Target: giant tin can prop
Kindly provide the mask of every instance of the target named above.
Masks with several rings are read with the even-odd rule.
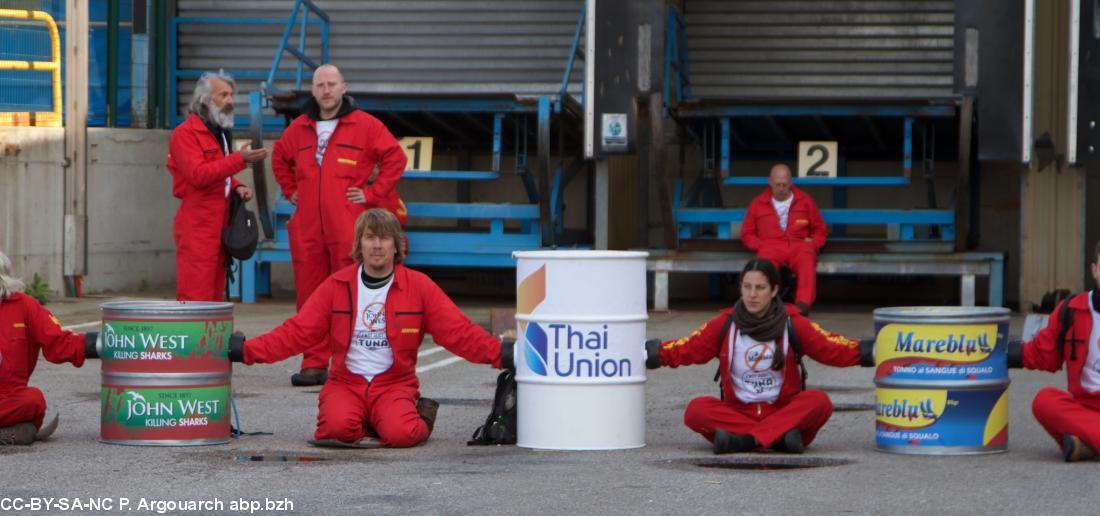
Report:
[[[1008,379],[1006,354],[1009,311],[1003,308],[969,307],[898,307],[875,309],[874,314],[875,327],[876,447],[880,450],[900,454],[954,455],[1006,452],[1008,433]]]
[[[229,339],[233,330],[233,305],[228,303],[157,301],[111,301],[102,305],[103,321],[99,350],[102,361],[101,413],[101,441],[114,444],[168,446],[219,444],[230,441],[229,402],[231,391],[231,365],[228,358]]]

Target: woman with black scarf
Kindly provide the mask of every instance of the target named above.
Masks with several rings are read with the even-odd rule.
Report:
[[[828,332],[804,316],[792,305],[785,305],[777,298],[780,288],[778,271],[769,260],[756,258],[748,261],[740,276],[741,299],[687,337],[665,342],[647,341],[647,367],[652,368],[706,363],[718,356],[722,399],[711,396],[695,398],[687,406],[684,417],[685,425],[712,441],[715,454],[770,450],[801,454],[832,414],[832,403],[823,391],[805,390],[800,369],[801,353],[822,363],[834,366],[855,366],[860,362],[860,341]]]

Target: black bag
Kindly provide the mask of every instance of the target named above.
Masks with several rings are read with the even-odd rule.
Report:
[[[222,244],[228,256],[244,261],[252,257],[257,247],[259,235],[259,227],[255,214],[246,208],[246,202],[233,192],[231,196],[229,226],[224,229],[222,235]]]
[[[516,409],[517,401],[517,386],[515,378],[515,371],[511,369],[505,369],[499,374],[491,412],[482,426],[476,429],[468,445],[492,445],[515,444],[517,437],[517,413]]]

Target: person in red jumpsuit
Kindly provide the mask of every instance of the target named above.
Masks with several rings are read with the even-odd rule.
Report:
[[[283,195],[297,207],[288,225],[297,307],[300,311],[311,295],[329,275],[353,263],[349,255],[353,244],[351,237],[356,218],[367,209],[378,207],[390,210],[403,225],[408,215],[395,187],[406,166],[406,157],[398,142],[381,121],[358,108],[353,98],[346,95],[347,87],[339,70],[334,65],[323,65],[314,72],[311,98],[304,104],[301,115],[290,124],[273,147],[272,168]],[[300,372],[293,375],[290,382],[297,386],[319,385],[325,382],[330,357],[328,344],[321,338],[305,349]],[[371,180],[377,167],[377,176]]]
[[[401,227],[395,216],[386,209],[374,208],[363,213],[356,222],[353,255],[356,263],[334,273],[319,287],[297,314],[275,329],[256,338],[231,340],[230,359],[248,364],[277,362],[300,353],[310,344],[325,337],[332,354],[331,374],[321,390],[314,444],[365,447],[372,443],[395,448],[412,447],[427,440],[432,430],[438,404],[420,396],[415,364],[424,335],[429,333],[437,344],[472,362],[512,368],[512,350],[466,317],[437,285],[425,275],[401,265],[405,255]]]
[[[1032,409],[1035,418],[1060,446],[1066,463],[1094,459],[1100,447],[1100,323],[1100,241],[1094,251],[1091,273],[1097,284],[1096,289],[1078,294],[1060,303],[1048,320],[1048,324],[1026,343],[1011,342],[1008,349],[1008,366],[1055,372],[1065,366],[1067,379],[1068,392],[1054,387],[1045,387],[1038,392],[1033,400]],[[1069,328],[1063,328],[1062,312],[1069,309]]]
[[[797,285],[794,301],[803,315],[807,315],[816,298],[816,276],[817,254],[826,242],[826,225],[813,199],[803,191],[792,185],[791,169],[785,164],[776,164],[771,169],[767,189],[751,201],[742,224],[742,241],[746,247],[760,257],[771,260],[777,267],[787,266],[797,275]]]
[[[77,334],[63,329],[57,319],[33,298],[22,293],[23,283],[12,275],[11,262],[4,253],[0,251],[0,445],[27,445],[48,439],[57,428],[58,420],[56,415],[47,425],[43,426],[47,405],[40,389],[28,386],[28,381],[36,366],[40,352],[50,362],[59,364],[68,362],[80,368],[86,357],[96,357],[95,344],[98,333]]]
[[[828,332],[798,312],[796,308],[778,301],[779,274],[770,260],[755,258],[747,263],[741,275],[741,298],[732,308],[724,310],[687,337],[664,342],[653,340],[646,342],[648,369],[706,363],[717,356],[719,360],[721,398],[706,396],[693,399],[685,410],[684,423],[712,443],[715,454],[771,450],[801,454],[832,414],[832,403],[823,391],[804,389],[800,368],[800,358],[792,351],[791,332],[799,349],[805,354],[824,364],[845,367],[860,364],[861,349],[872,345],[872,339],[863,342]]]
[[[173,179],[173,195],[182,201],[173,222],[173,234],[176,246],[177,299],[181,301],[222,301],[224,296],[227,258],[221,243],[222,230],[228,226],[230,193],[234,193],[246,201],[252,198],[252,191],[232,176],[245,169],[246,164],[264,160],[266,149],[251,149],[247,145],[239,151],[232,151],[233,99],[235,83],[231,77],[221,74],[205,73],[197,82],[187,119],[175,129],[170,138],[167,165]]]

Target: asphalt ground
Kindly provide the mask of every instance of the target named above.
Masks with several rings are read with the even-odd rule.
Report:
[[[1036,391],[1045,385],[1065,386],[1064,374],[1011,370],[1008,453],[976,456],[906,456],[875,451],[872,369],[832,368],[809,361],[809,386],[827,392],[838,409],[804,455],[758,454],[714,456],[707,442],[681,424],[684,406],[694,397],[715,394],[714,364],[650,371],[646,385],[646,447],[638,449],[601,452],[540,451],[512,446],[468,447],[465,442],[489,412],[497,371],[458,360],[426,339],[420,359],[422,394],[442,403],[430,441],[413,449],[337,450],[316,448],[307,444],[315,425],[317,388],[291,388],[288,377],[298,369],[298,358],[272,365],[234,366],[233,389],[243,432],[269,432],[274,435],[245,436],[222,445],[186,447],[121,446],[99,442],[99,361],[91,360],[81,369],[41,361],[30,383],[43,391],[49,404],[48,417],[60,412],[61,427],[50,441],[23,447],[0,447],[0,513],[89,512],[124,513],[278,513],[281,508],[309,514],[969,514],[1097,514],[1100,509],[1100,462],[1063,464],[1057,446],[1033,419],[1029,406]],[[719,305],[674,306],[674,312],[651,313],[646,330],[650,337],[670,338],[686,335],[714,314]],[[276,299],[235,307],[236,328],[254,336],[275,326],[294,312],[292,299]],[[820,306],[812,317],[824,327],[854,337],[871,335],[873,307]],[[49,305],[65,325],[88,323],[77,330],[97,329],[98,305],[111,297],[58,301]],[[459,300],[459,305],[476,323],[489,326],[489,308],[514,306],[514,300]],[[761,462],[772,463],[771,469],[712,467]],[[821,467],[784,470],[796,460]],[[1023,318],[1016,316],[1010,333],[1019,335]]]

